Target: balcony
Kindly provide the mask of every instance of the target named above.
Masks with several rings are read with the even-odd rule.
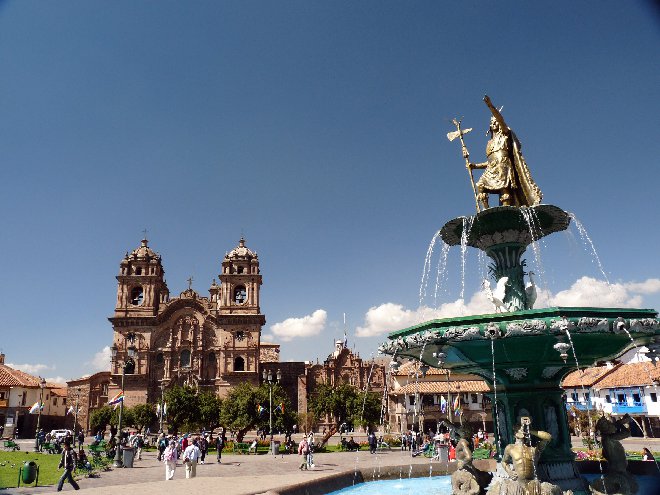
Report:
[[[612,413],[617,415],[630,414],[645,414],[647,411],[646,405],[642,402],[634,402],[632,403],[612,403]]]
[[[572,408],[574,408],[581,411],[594,410],[595,410],[595,405],[593,404],[589,404],[585,402],[567,402],[566,404],[566,408],[569,412]]]

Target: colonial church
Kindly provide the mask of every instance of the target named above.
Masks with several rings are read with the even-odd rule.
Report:
[[[214,279],[207,296],[198,295],[191,285],[177,297],[171,297],[166,281],[161,256],[150,247],[146,238],[142,240],[141,245],[125,256],[119,266],[116,306],[110,321],[114,332],[112,351],[111,380],[107,396],[112,397],[122,389],[122,374],[124,370],[125,406],[157,402],[163,391],[175,385],[188,385],[223,396],[235,385],[241,382],[259,384],[260,337],[265,318],[260,309],[260,288],[262,281],[257,254],[246,246],[245,239],[241,238],[237,247],[226,254],[222,262],[218,284]],[[272,360],[272,353],[279,351],[271,346],[264,346],[264,360]]]

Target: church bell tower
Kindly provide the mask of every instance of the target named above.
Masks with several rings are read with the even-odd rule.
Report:
[[[212,287],[212,298],[214,288],[216,289],[217,310],[222,314],[260,314],[260,287],[262,283],[262,278],[259,267],[258,255],[245,246],[245,240],[242,236],[238,246],[225,255],[222,265],[222,272],[219,276],[221,283],[219,287]]]
[[[169,292],[164,277],[164,271],[160,255],[152,250],[148,245],[148,241],[146,238],[141,241],[141,245],[130,253],[126,253],[126,255],[120,264],[120,270],[117,276],[118,283],[116,307],[114,317],[155,317],[158,313],[161,304],[169,301]]]

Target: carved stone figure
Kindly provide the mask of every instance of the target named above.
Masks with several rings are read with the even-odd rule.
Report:
[[[629,427],[631,417],[627,414],[617,421],[604,416],[599,419],[595,427],[600,433],[601,437],[603,457],[608,461],[607,470],[603,477],[592,482],[590,488],[594,495],[632,495],[637,493],[638,487],[637,483],[633,477],[627,470],[627,460],[624,448],[619,441],[631,435]]]
[[[491,118],[489,131],[490,137],[486,147],[487,161],[482,163],[467,163],[468,169],[486,169],[476,185],[477,200],[484,209],[489,208],[488,194],[498,194],[500,198],[500,204],[504,206],[531,206],[539,204],[542,198],[542,194],[539,188],[533,180],[523,156],[520,150],[521,146],[517,138],[505,122],[501,114],[492,104],[489,97],[485,95],[484,100],[493,115]],[[463,151],[466,160],[470,157],[464,147]]]

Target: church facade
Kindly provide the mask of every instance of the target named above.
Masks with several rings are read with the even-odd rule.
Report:
[[[202,296],[190,286],[177,297],[171,297],[164,277],[165,273],[160,255],[151,249],[146,239],[120,262],[114,315],[108,319],[113,327],[113,350],[108,397],[112,398],[122,390],[122,374],[124,383],[124,400],[126,406],[157,402],[163,392],[176,385],[187,385],[225,396],[232,387],[241,382],[259,384],[260,353],[271,354],[278,351],[265,347],[262,351],[260,337],[265,318],[260,309],[260,289],[262,281],[257,254],[245,246],[245,239],[241,238],[237,247],[227,253],[222,261],[218,284],[214,279],[208,291],[208,296]]]

